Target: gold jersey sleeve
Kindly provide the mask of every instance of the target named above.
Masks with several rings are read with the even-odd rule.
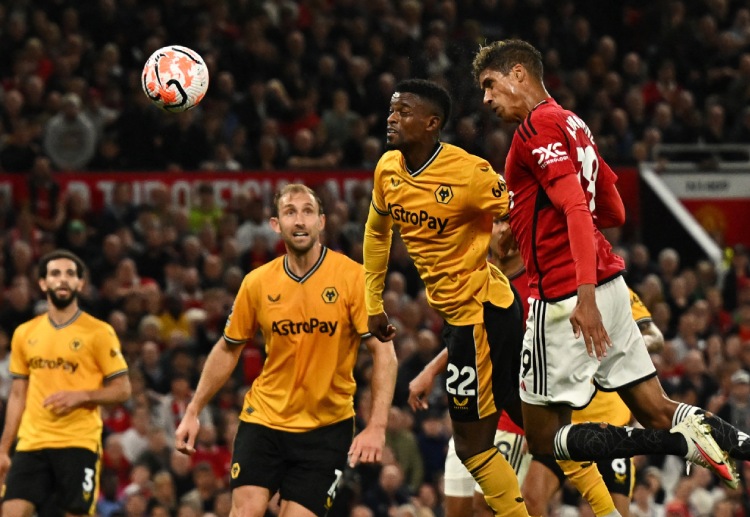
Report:
[[[638,323],[647,322],[652,320],[652,315],[648,309],[636,293],[630,288],[630,301],[631,309],[633,316],[634,320]]]
[[[225,338],[229,343],[241,344],[253,339],[259,329],[265,341],[266,358],[262,371],[245,397],[240,419],[291,432],[301,432],[342,421],[354,415],[353,397],[356,388],[353,371],[362,338],[369,337],[364,299],[364,271],[361,265],[338,253],[324,247],[320,259],[304,277],[296,277],[287,266],[286,257],[281,257],[249,273],[241,285],[224,331]]]
[[[607,422],[617,426],[627,425],[631,419],[631,414],[629,409],[622,400],[617,393],[598,391],[594,398],[588,406],[582,410],[573,412],[572,417],[572,423],[589,422]],[[651,320],[651,314],[635,292],[631,288],[630,293],[630,301],[633,318],[637,323],[639,323]]]
[[[60,326],[54,325],[46,314],[37,317],[18,327],[12,338],[10,361],[10,372],[13,377],[29,379],[26,405],[19,428],[17,450],[25,451],[46,448],[81,447],[97,452],[101,449],[102,422],[99,408],[79,408],[64,416],[56,416],[43,405],[45,398],[59,391],[99,390],[105,381],[120,375],[127,374],[128,367],[122,355],[119,340],[111,326],[83,312],[79,312],[70,322]]]
[[[508,280],[496,269],[489,266],[487,258],[493,219],[504,215],[508,212],[509,199],[505,181],[492,168],[488,162],[455,146],[440,143],[430,160],[417,171],[411,171],[406,167],[402,154],[396,150],[385,153],[376,167],[372,199],[373,209],[382,216],[390,218],[393,225],[398,227],[402,238],[425,284],[428,303],[448,322],[455,325],[481,324],[483,317],[482,303],[489,302],[500,307],[508,307],[514,299]],[[365,253],[365,266],[369,272],[372,259]],[[382,287],[368,285],[368,295]]]

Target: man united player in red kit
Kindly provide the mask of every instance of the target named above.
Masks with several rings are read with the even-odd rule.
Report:
[[[505,176],[510,196],[510,225],[526,266],[532,300],[524,340],[520,387],[527,441],[534,458],[565,460],[596,460],[645,454],[674,454],[713,470],[728,486],[737,486],[738,478],[731,458],[750,459],[750,444],[746,434],[699,408],[670,400],[663,391],[630,310],[628,289],[623,279],[624,263],[598,229],[620,225],[625,221],[624,205],[615,187],[617,177],[600,156],[591,133],[584,121],[555,102],[544,87],[542,56],[532,45],[520,40],[504,40],[480,48],[473,62],[474,75],[484,93],[484,103],[506,122],[518,122],[506,163]],[[597,390],[618,392],[645,430],[593,423],[570,425],[571,410],[587,406]]]

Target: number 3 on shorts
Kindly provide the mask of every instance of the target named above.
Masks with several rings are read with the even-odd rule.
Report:
[[[90,468],[84,468],[84,478],[82,486],[84,493],[89,493],[93,491],[94,487],[94,477],[95,473],[94,469]]]

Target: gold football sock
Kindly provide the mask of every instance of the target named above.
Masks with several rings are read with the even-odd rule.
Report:
[[[469,458],[463,462],[466,467],[482,489],[486,500],[496,516],[519,517],[529,517],[522,497],[515,472],[499,451],[494,447]]]
[[[611,496],[595,463],[591,462],[579,462],[568,460],[558,460],[557,462],[567,477],[591,506],[596,516],[600,517],[610,515],[615,510],[615,506]]]

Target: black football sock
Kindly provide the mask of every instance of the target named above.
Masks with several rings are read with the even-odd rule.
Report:
[[[555,458],[558,460],[595,461],[613,458],[631,457],[636,455],[655,454],[668,454],[683,457],[687,454],[687,447],[684,437],[678,433],[671,433],[667,430],[642,429],[609,425],[597,423],[585,423],[563,426],[555,436],[554,447]]]

